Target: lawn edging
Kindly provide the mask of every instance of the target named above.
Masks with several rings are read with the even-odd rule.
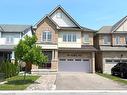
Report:
[[[100,73],[96,73],[96,74],[101,76],[112,80],[117,82],[122,83],[127,85],[127,80],[125,80],[119,77],[110,75],[111,74]]]

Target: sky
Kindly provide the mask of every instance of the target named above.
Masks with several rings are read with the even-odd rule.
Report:
[[[57,6],[60,5],[76,20],[80,25],[88,28],[95,29],[95,30],[99,29],[103,26],[108,25],[112,25],[122,18],[127,15],[127,0],[1,0],[0,5],[0,24],[24,24],[35,25],[37,22],[38,21],[51,11]]]

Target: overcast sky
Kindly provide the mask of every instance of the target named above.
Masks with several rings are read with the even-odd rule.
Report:
[[[87,27],[93,29],[98,29],[105,25],[112,25],[122,18],[127,15],[127,0],[1,0],[0,5],[0,24],[28,24],[33,25],[39,20],[46,14],[47,14],[52,10],[58,5],[60,5],[81,25],[82,26]]]

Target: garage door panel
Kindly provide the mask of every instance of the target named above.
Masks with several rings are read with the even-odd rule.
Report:
[[[70,72],[90,72],[90,62],[87,58],[86,60],[82,59],[81,60],[79,59],[72,59],[74,60],[70,59],[66,59],[66,60],[67,61],[63,60],[60,59],[59,63],[58,67],[59,65],[59,71]]]

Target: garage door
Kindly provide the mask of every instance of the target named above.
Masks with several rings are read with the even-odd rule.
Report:
[[[115,65],[121,61],[123,62],[127,62],[127,59],[121,59],[123,60],[117,59],[105,59],[105,61],[106,65],[105,63],[104,73],[112,74],[111,73],[111,68],[115,66]]]
[[[81,58],[77,59],[79,58],[73,59],[69,58],[71,59],[66,59],[62,58],[64,59],[59,59],[59,61],[58,68],[59,66],[58,70],[60,71],[67,72],[90,72],[90,60],[88,59],[79,59]]]

